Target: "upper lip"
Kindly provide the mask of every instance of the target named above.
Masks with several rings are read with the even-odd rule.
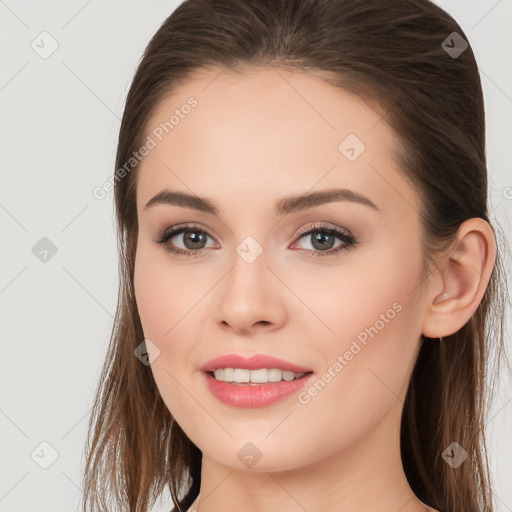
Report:
[[[305,373],[313,371],[309,369],[284,360],[267,355],[261,354],[256,354],[248,358],[233,354],[227,354],[213,359],[207,362],[200,367],[201,371],[212,372],[218,369],[227,368],[232,368],[249,369],[249,370],[266,368],[269,369],[279,369],[296,373]]]

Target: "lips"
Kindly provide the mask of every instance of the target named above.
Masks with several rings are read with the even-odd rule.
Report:
[[[237,384],[220,381],[211,376],[209,372],[205,372],[202,376],[207,387],[213,396],[222,403],[229,406],[245,409],[252,409],[265,407],[295,395],[309,383],[313,377],[312,371],[301,378],[290,381],[281,381],[272,383],[260,384]]]
[[[248,358],[233,354],[229,354],[212,359],[201,366],[200,369],[205,372],[212,372],[221,368],[236,368],[252,370],[266,368],[270,369],[273,368],[296,373],[304,373],[311,372],[311,369],[274,357],[262,354],[256,354]]]

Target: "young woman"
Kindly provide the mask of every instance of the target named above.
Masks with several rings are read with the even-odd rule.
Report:
[[[130,511],[147,511],[168,485],[176,510],[222,511],[469,512],[494,510],[485,445],[485,417],[496,371],[503,350],[504,278],[495,230],[489,218],[483,99],[477,65],[466,35],[448,14],[428,0],[186,0],[166,20],[147,46],[128,95],[120,132],[114,185],[119,237],[121,287],[115,325],[90,424],[87,464],[84,477],[84,510],[109,510],[110,500]]]

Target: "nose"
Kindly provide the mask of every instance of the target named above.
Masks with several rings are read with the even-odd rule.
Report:
[[[240,334],[247,334],[261,330],[270,331],[280,329],[286,320],[287,313],[286,302],[290,298],[286,296],[286,288],[276,276],[275,271],[267,266],[267,259],[264,252],[255,260],[249,263],[237,254],[233,259],[233,266],[220,284],[217,297],[217,313],[219,326],[224,329],[230,329]]]

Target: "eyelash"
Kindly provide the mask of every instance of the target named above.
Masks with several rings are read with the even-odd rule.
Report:
[[[320,224],[314,224],[313,226],[302,230],[297,234],[297,240],[318,231],[332,235],[334,235],[344,243],[336,248],[325,251],[302,249],[301,250],[306,252],[306,257],[316,257],[333,256],[343,251],[351,248],[357,245],[355,237],[336,227],[330,227]],[[183,249],[175,247],[171,247],[167,242],[172,238],[185,232],[198,232],[206,235],[212,238],[207,231],[193,224],[183,225],[163,230],[153,239],[155,242],[164,246],[165,250],[178,256],[189,257],[201,257],[204,249],[194,250]]]

